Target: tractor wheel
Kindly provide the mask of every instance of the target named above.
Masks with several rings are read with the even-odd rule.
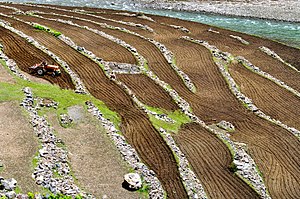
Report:
[[[57,76],[61,75],[60,71],[55,71],[55,75]]]
[[[41,76],[44,75],[44,70],[42,69],[38,69],[37,72],[37,74]]]

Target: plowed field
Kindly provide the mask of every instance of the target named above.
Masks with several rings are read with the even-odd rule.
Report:
[[[257,116],[241,104],[232,93],[214,61],[211,52],[202,46],[179,38],[185,35],[193,38],[206,41],[223,51],[229,52],[236,56],[243,56],[262,70],[281,80],[294,89],[300,91],[300,74],[286,65],[260,51],[258,47],[265,46],[274,51],[287,62],[300,69],[300,50],[264,39],[214,27],[211,28],[220,34],[207,31],[211,27],[202,24],[164,17],[150,16],[157,22],[115,14],[117,11],[92,8],[78,8],[96,12],[106,12],[93,14],[118,21],[139,23],[154,28],[154,33],[135,27],[83,14],[25,5],[5,4],[25,11],[38,10],[48,13],[39,15],[46,18],[70,20],[77,24],[99,30],[124,41],[137,49],[138,53],[147,59],[150,70],[157,75],[159,79],[167,83],[183,98],[189,103],[194,114],[209,125],[225,120],[233,124],[236,130],[230,134],[233,141],[247,144],[247,150],[261,172],[268,190],[272,198],[281,199],[286,198],[295,199],[300,197],[300,140],[287,130]],[[0,19],[8,21],[12,26],[30,36],[67,62],[71,69],[77,73],[91,94],[102,101],[112,110],[117,112],[122,119],[121,130],[127,140],[137,151],[143,162],[156,173],[167,193],[168,198],[181,199],[188,197],[180,175],[174,154],[144,112],[138,108],[122,88],[107,78],[101,68],[94,62],[49,33],[38,31],[31,26],[10,18],[0,16]],[[209,198],[226,198],[251,199],[260,197],[250,186],[228,169],[232,159],[231,152],[221,140],[198,124],[190,123],[182,126],[180,130],[172,133],[176,143],[187,158],[191,167],[202,184]],[[243,93],[253,101],[263,112],[287,125],[300,130],[300,98],[269,80],[258,75],[238,64],[230,64],[229,71]],[[76,44],[85,48],[106,61],[136,64],[137,62],[131,52],[120,45],[88,30],[59,22],[25,15],[14,15],[21,19],[50,27],[71,38]],[[166,91],[144,74],[117,74],[116,78],[128,86],[141,102],[149,106],[172,111],[179,108]],[[51,63],[53,60],[18,36],[4,28],[0,28],[0,41],[4,46],[6,55],[15,60],[23,71],[28,72],[27,67],[44,59]],[[120,27],[124,27],[141,35],[164,44],[174,55],[178,67],[188,75],[197,88],[195,94],[188,90],[183,81],[169,64],[159,49],[152,43],[139,37],[122,31],[105,28],[93,23],[71,18],[72,16]],[[44,76],[45,79],[64,88],[74,88],[68,75],[64,73],[59,77]],[[168,25],[179,25],[189,29],[189,35]],[[240,36],[251,44],[246,45],[228,35]],[[1,13],[12,14],[12,10],[0,8]],[[73,11],[74,7],[55,6]],[[62,17],[51,14],[51,12],[70,16]]]

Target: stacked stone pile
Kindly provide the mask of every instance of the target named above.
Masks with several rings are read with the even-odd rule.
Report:
[[[229,122],[223,120],[217,124],[218,127],[225,130],[229,132],[234,131],[235,131],[235,129],[234,125]]]
[[[63,125],[69,125],[73,123],[73,120],[69,115],[65,114],[60,114],[60,123]]]
[[[137,173],[141,175],[142,179],[149,185],[149,198],[164,198],[164,191],[162,186],[152,170],[149,169],[146,165],[142,163],[137,153],[134,148],[131,147],[126,141],[124,137],[119,130],[117,130],[113,123],[106,119],[97,107],[96,107],[90,102],[86,102],[87,108],[88,106],[88,111],[100,120],[107,133],[113,141],[116,146],[120,152],[123,158]]]
[[[114,73],[123,74],[140,74],[141,72],[140,68],[136,65],[124,63],[108,62],[108,65],[110,68]]]
[[[20,104],[29,114],[34,131],[41,143],[41,148],[38,153],[38,162],[36,167],[32,176],[36,183],[48,189],[55,194],[61,193],[61,194],[73,196],[79,195],[85,198],[94,198],[93,196],[85,192],[81,191],[77,185],[75,185],[74,180],[70,173],[70,168],[68,162],[68,156],[67,151],[57,146],[57,144],[62,142],[55,136],[53,127],[52,129],[49,124],[43,116],[39,116],[35,107],[40,105],[34,103],[39,102],[34,99],[32,92],[30,88],[27,87],[23,89],[25,96],[24,100]]]
[[[15,190],[17,187],[17,181],[13,178],[5,180],[4,178],[0,176],[0,198],[2,197],[6,197],[10,199],[16,198],[17,194],[16,194]]]
[[[239,36],[231,35],[229,36],[235,39],[236,39],[242,43],[246,45],[249,45],[250,43],[241,37]]]
[[[143,13],[127,13],[123,12],[121,13],[113,13],[114,15],[118,15],[130,17],[135,17],[146,20],[153,22],[154,22],[156,21],[151,18],[152,17],[147,16]],[[98,11],[97,13],[99,13]]]
[[[288,66],[294,70],[298,72],[300,72],[300,70],[299,70],[295,67],[285,61],[276,53],[270,49],[264,46],[260,46],[259,49],[263,52],[272,57],[275,59],[276,59],[281,62]]]

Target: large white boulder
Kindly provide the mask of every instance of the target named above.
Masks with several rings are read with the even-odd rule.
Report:
[[[130,189],[135,189],[137,190],[141,188],[142,186],[142,181],[140,175],[136,173],[129,173],[124,175],[124,180],[128,185]]]

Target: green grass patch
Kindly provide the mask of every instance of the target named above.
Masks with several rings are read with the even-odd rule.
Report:
[[[62,33],[53,29],[49,28],[46,27],[39,24],[34,24],[33,26],[34,28],[39,30],[48,32],[55,36],[56,37],[60,36]]]
[[[173,120],[174,120],[174,123],[171,123],[161,120],[150,114],[149,115],[150,120],[154,127],[158,129],[161,128],[165,129],[165,130],[177,133],[183,124],[190,123],[191,121],[191,119],[180,111],[181,110],[177,110],[173,112],[160,109],[159,108],[147,107],[147,109],[157,113],[160,114],[164,114]]]
[[[137,192],[143,196],[145,198],[149,198],[149,186],[146,184],[144,184],[142,188],[138,189]]]
[[[90,101],[95,104],[96,107],[103,113],[104,117],[108,119],[115,124],[116,127],[118,127],[121,120],[117,114],[109,109],[103,102],[97,99],[90,95],[84,95],[75,93],[73,90],[68,90],[62,89],[55,85],[38,83],[25,81],[26,80],[17,79],[15,84],[0,82],[0,102],[7,101],[12,101],[14,100],[21,101],[25,98],[21,88],[28,87],[32,88],[33,94],[37,97],[44,98],[53,100],[59,103],[56,111],[57,115],[64,113],[67,113],[67,108],[76,105],[81,105],[85,108],[85,102]]]

